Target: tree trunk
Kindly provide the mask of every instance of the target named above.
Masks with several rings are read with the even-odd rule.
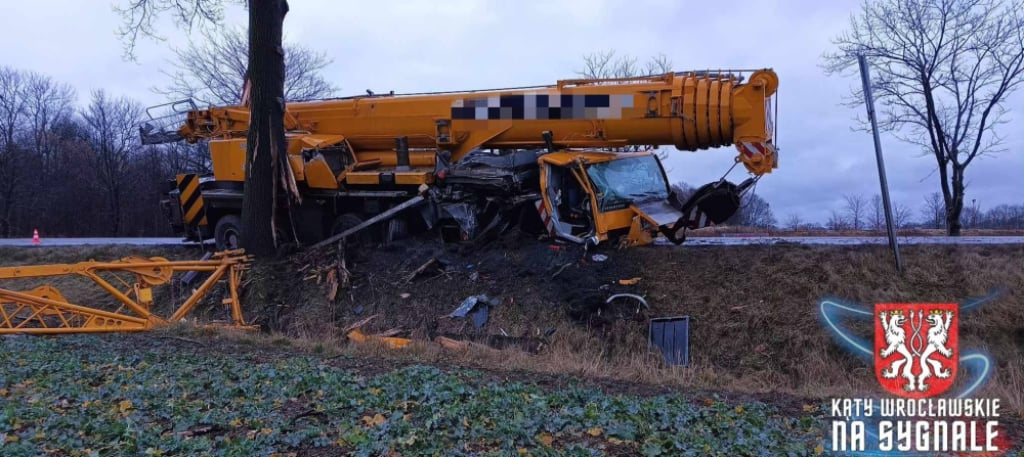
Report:
[[[946,224],[948,236],[961,236],[961,216],[964,204],[964,193],[965,189],[964,182],[964,169],[960,166],[954,164],[952,168],[952,194],[951,202],[947,203],[946,210]]]
[[[120,185],[116,184],[112,187],[111,198],[112,226],[112,236],[117,237],[121,235],[121,202],[119,186]]]
[[[287,0],[249,0],[249,77],[251,81],[250,104],[250,124],[247,139],[246,158],[247,178],[245,183],[242,213],[241,243],[248,253],[258,256],[272,256],[276,254],[274,226],[282,218],[275,214],[278,191],[275,176],[278,161],[286,159],[286,145],[283,122],[284,110],[284,78],[285,74],[282,38],[283,21],[288,9]]]

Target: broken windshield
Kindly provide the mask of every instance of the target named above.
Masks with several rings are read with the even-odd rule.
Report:
[[[662,170],[656,158],[652,155],[621,159],[589,165],[586,170],[598,195],[598,207],[601,212],[617,209],[624,208],[633,203],[638,203],[658,199],[667,199],[668,191]]]

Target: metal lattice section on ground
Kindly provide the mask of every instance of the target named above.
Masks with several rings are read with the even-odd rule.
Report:
[[[208,260],[188,261],[172,261],[157,257],[152,258],[128,257],[112,262],[91,261],[72,264],[32,265],[0,268],[0,280],[70,276],[87,277],[117,301],[111,306],[105,307],[70,303],[58,289],[48,284],[26,291],[17,291],[0,288],[0,334],[47,334],[146,331],[158,325],[178,322],[185,318],[218,282],[225,281],[228,295],[222,302],[231,308],[231,327],[246,327],[238,295],[238,290],[243,272],[247,270],[250,259],[242,250],[218,252]],[[169,283],[176,272],[196,272],[210,274],[169,316],[159,316],[152,311],[153,299],[153,287]],[[101,272],[119,282],[120,288],[101,275]],[[122,275],[133,278],[135,282],[123,279]]]

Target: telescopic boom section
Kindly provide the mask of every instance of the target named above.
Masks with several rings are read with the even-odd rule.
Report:
[[[679,150],[694,151],[733,144],[740,151],[737,159],[756,175],[768,173],[777,165],[772,127],[771,100],[779,85],[776,73],[768,69],[753,71],[744,81],[735,70],[719,72],[678,72],[657,76],[614,79],[585,79],[558,81],[557,85],[523,89],[413,95],[374,95],[287,104],[285,118],[286,129],[298,136],[313,135],[312,141],[344,139],[354,152],[392,151],[397,137],[407,137],[409,149],[436,149],[449,152],[454,163],[474,149],[536,148],[546,146],[541,132],[552,131],[554,146],[564,148],[618,148],[628,146],[674,145]],[[248,127],[249,111],[245,106],[190,111],[178,134],[186,140],[244,138]]]

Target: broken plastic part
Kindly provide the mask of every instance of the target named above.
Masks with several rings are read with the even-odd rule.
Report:
[[[368,341],[375,341],[393,349],[397,349],[406,347],[411,343],[411,339],[394,337],[386,337],[375,335],[366,335],[358,329],[355,329],[348,332],[347,337],[351,341],[359,343],[364,343]]]
[[[689,316],[661,318],[651,319],[649,325],[649,343],[661,351],[667,364],[687,366],[689,362]]]

